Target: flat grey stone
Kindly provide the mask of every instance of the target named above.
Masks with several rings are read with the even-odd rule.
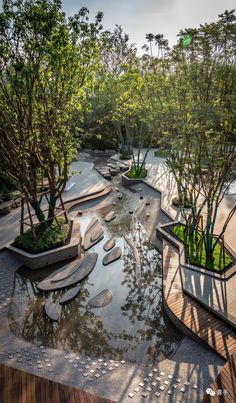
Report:
[[[88,305],[92,308],[98,308],[103,307],[109,304],[112,300],[112,294],[111,290],[106,289],[104,290],[90,300],[89,299]]]
[[[108,241],[104,244],[103,248],[105,251],[109,251],[110,250],[114,247],[116,242],[114,238],[112,238],[108,239]]]
[[[40,291],[52,291],[62,289],[68,287],[77,283],[86,277],[93,269],[96,264],[98,256],[98,254],[96,253],[90,253],[92,254],[85,255],[81,260],[78,270],[75,271],[72,275],[67,278],[53,283],[51,280],[53,277],[55,273],[49,276],[38,284],[37,287]],[[56,274],[60,272],[60,268],[56,273]]]
[[[116,213],[115,215],[114,211],[110,211],[109,214],[108,212],[104,218],[105,221],[108,222],[109,222],[116,218]]]
[[[61,271],[55,272],[58,274],[53,274],[55,275],[51,278],[51,282],[57,282],[66,279],[71,276],[74,272],[78,270],[82,261],[81,257],[80,259],[76,259],[62,267],[60,270]]]
[[[81,287],[79,286],[75,287],[73,287],[73,288],[66,292],[65,293],[62,297],[59,302],[60,304],[64,304],[72,300],[77,296],[81,289]]]
[[[116,247],[104,257],[102,263],[104,264],[102,265],[107,265],[117,260],[121,257],[122,253],[121,249],[120,247]]]
[[[61,305],[60,305],[49,300],[50,301],[46,301],[45,306],[45,311],[48,317],[53,321],[59,321],[61,314]]]
[[[93,228],[92,227],[90,240],[93,244],[95,242],[103,236],[104,232],[104,231],[101,225],[100,224],[96,224]]]
[[[102,228],[97,218],[93,218],[90,222],[86,229],[84,236],[83,247],[85,251],[88,250],[102,239],[103,239],[103,232],[99,230]],[[100,237],[98,237],[98,232],[100,232]]]

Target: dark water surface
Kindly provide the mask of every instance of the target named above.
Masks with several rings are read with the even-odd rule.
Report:
[[[131,192],[122,188],[123,200],[117,200],[117,204],[112,206],[117,215],[116,219],[109,223],[105,223],[103,217],[112,208],[108,206],[86,214],[80,218],[82,236],[87,225],[93,216],[97,216],[104,228],[104,239],[92,248],[88,252],[98,252],[99,256],[95,267],[88,277],[81,282],[81,292],[74,300],[63,306],[61,318],[59,323],[54,323],[48,319],[44,311],[43,303],[49,299],[56,301],[65,291],[59,291],[48,293],[39,292],[36,287],[36,283],[65,263],[58,264],[46,269],[34,272],[21,268],[16,274],[13,300],[9,316],[11,329],[18,336],[39,345],[82,353],[90,356],[117,359],[124,359],[131,362],[146,363],[154,363],[170,356],[177,348],[182,338],[182,334],[176,329],[163,311],[162,294],[161,257],[154,247],[147,239],[143,228],[131,212],[137,207],[139,200],[139,194]],[[106,253],[102,247],[110,236],[116,237],[116,246],[120,246],[122,250],[122,258],[107,266],[103,266],[102,260]],[[113,296],[112,302],[105,307],[94,309],[88,307],[88,301],[104,289],[111,289]],[[123,238],[124,233],[133,239],[140,253],[141,259],[141,274],[136,272],[131,249]],[[119,186],[119,178],[114,185]]]

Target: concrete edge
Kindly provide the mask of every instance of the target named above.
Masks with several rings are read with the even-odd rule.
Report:
[[[211,272],[203,268],[195,266],[191,264],[187,263],[186,257],[185,254],[185,247],[183,243],[179,241],[174,237],[173,237],[168,233],[165,231],[165,227],[176,224],[180,224],[179,223],[178,221],[173,221],[168,223],[160,225],[156,228],[156,234],[159,239],[162,239],[163,236],[177,248],[179,249],[179,250],[180,261],[181,267],[186,268],[193,271],[215,278],[221,281],[227,281],[231,276],[235,274],[236,269],[236,265],[235,265],[227,270],[222,274]],[[162,236],[162,237],[159,236],[160,232]],[[226,244],[226,248],[227,250],[227,246]]]
[[[81,252],[80,244],[81,246],[80,224],[71,220],[71,229],[70,242],[67,244],[44,252],[35,254],[31,254],[15,247],[11,243],[5,248],[8,250],[16,257],[27,267],[32,270],[36,270],[50,265],[59,262],[79,256]],[[75,234],[77,230],[79,232],[76,234]]]

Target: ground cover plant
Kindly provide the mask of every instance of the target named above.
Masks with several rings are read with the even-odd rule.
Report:
[[[198,230],[198,232],[194,231],[193,235],[186,234],[185,231],[186,226],[182,224],[177,224],[179,225],[172,226],[170,230],[180,241],[184,243],[187,249],[187,258],[190,264],[198,266],[217,272],[221,272],[228,267],[233,263],[232,259],[229,254],[225,250],[224,255],[219,244],[219,242],[215,247],[212,260],[208,259],[206,253],[204,242],[201,245],[197,253],[197,247],[199,239],[202,236]]]
[[[54,220],[51,226],[46,229],[39,224],[36,228],[36,239],[34,239],[31,228],[16,238],[12,245],[26,252],[34,254],[43,252],[65,245],[69,241],[70,233],[70,224],[65,221],[65,219],[61,218],[57,219],[58,223]]]
[[[135,167],[132,167],[130,171],[126,174],[127,177],[131,179],[145,178],[147,175],[147,171],[144,169],[143,169],[139,172],[137,173],[135,169]]]

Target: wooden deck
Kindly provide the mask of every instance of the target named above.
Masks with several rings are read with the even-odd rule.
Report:
[[[236,402],[236,381],[235,383],[236,377],[236,356],[234,353],[229,359],[217,377],[215,381],[211,386],[211,388],[215,394],[214,396],[206,395],[201,403],[221,403],[223,402],[228,403],[232,403]]]
[[[186,329],[200,339],[227,361],[226,365],[220,374],[216,382],[225,382],[228,392],[226,396],[220,396],[220,400],[215,401],[235,403],[236,401],[235,391],[236,387],[236,373],[235,368],[236,362],[235,358],[236,354],[236,331],[222,319],[217,316],[194,299],[183,292],[179,267],[179,254],[177,248],[164,238],[163,241],[163,285],[165,302],[172,315],[184,325]],[[227,396],[234,396],[233,400],[227,400]]]
[[[226,323],[223,319],[219,318],[213,313],[194,299],[183,292],[182,287],[179,269],[179,256],[178,251],[168,240],[163,240],[163,280],[165,301],[172,313],[191,331],[225,359],[228,360],[233,352],[236,351],[236,333],[232,327]]]
[[[81,390],[63,385],[44,378],[39,377],[5,365],[0,365],[0,402],[3,403],[111,403],[113,401],[102,398],[96,396]]]

